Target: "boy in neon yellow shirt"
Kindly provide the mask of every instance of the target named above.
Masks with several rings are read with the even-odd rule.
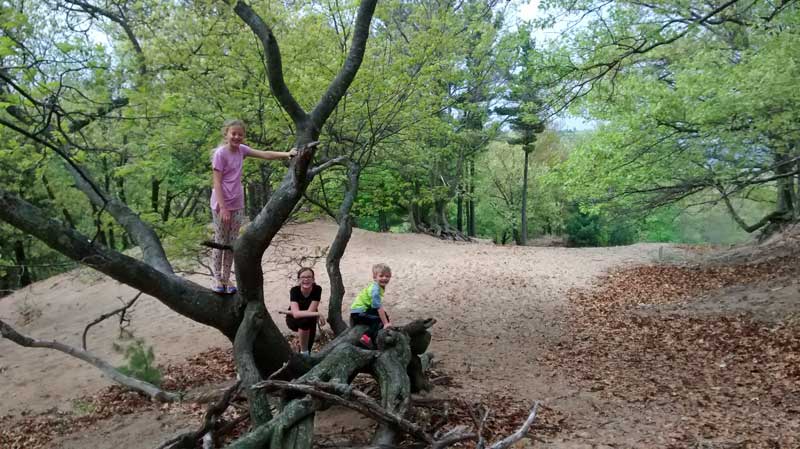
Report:
[[[370,327],[367,331],[361,338],[360,342],[370,349],[379,330],[383,328],[387,328],[392,326],[387,313],[383,305],[383,298],[386,286],[391,279],[391,270],[389,266],[380,262],[372,267],[373,281],[357,295],[351,306],[351,320],[354,325],[364,324]]]

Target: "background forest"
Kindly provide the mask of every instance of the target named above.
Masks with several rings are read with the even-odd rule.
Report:
[[[495,0],[437,1],[379,1],[362,65],[355,80],[321,129],[317,163],[331,165],[313,179],[294,215],[299,219],[352,216],[357,227],[386,232],[424,232],[455,239],[478,237],[504,244],[527,244],[539,236],[554,236],[572,245],[612,245],[643,241],[733,243],[800,217],[800,96],[796,81],[800,75],[800,11],[794,1],[616,2],[554,0],[542,2],[533,21],[520,20],[520,10],[536,6]],[[49,212],[54,218],[113,249],[124,250],[134,245],[124,229],[76,188],[74,170],[86,170],[110,194],[155,227],[170,256],[191,257],[209,235],[210,151],[220,142],[222,121],[236,117],[248,122],[248,141],[254,148],[284,150],[293,146],[296,129],[271,92],[261,44],[225,3],[212,1],[0,1],[0,189]],[[252,1],[280,40],[284,78],[299,104],[307,108],[319,99],[348,54],[357,4],[351,1]],[[5,293],[72,267],[75,263],[5,223],[0,224],[0,287]],[[279,164],[246,163],[246,198],[251,219],[260,211],[287,170]]]

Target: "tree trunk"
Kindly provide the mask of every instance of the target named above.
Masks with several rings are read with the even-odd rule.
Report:
[[[794,214],[795,205],[794,196],[794,187],[793,176],[789,176],[782,178],[778,178],[777,185],[777,196],[775,209],[779,212],[788,212]],[[775,173],[779,175],[786,175],[791,173],[794,163],[791,162],[788,154],[781,153],[775,156]]]
[[[319,383],[341,392],[340,396],[346,398],[350,393],[349,382],[360,372],[371,372],[378,382],[381,394],[381,404],[385,411],[401,418],[408,407],[412,388],[407,372],[419,343],[415,343],[419,336],[424,336],[436,320],[419,320],[401,328],[382,330],[377,337],[378,350],[372,351],[360,349],[355,346],[357,339],[365,330],[366,326],[357,326],[328,344],[319,354],[310,359],[317,364],[291,384],[307,389]],[[269,421],[256,425],[253,431],[231,444],[230,448],[239,449],[262,448],[279,449],[308,449],[312,447],[314,412],[328,407],[327,401],[315,400],[303,393],[285,391],[282,410]],[[396,428],[381,424],[374,435],[373,445],[392,445],[396,437]],[[268,381],[253,385],[253,391],[273,391],[275,383]]]
[[[527,216],[527,199],[529,163],[529,151],[525,151],[524,158],[523,177],[523,181],[521,203],[521,219],[520,232],[518,245],[527,245],[527,231],[528,227]]]
[[[272,189],[271,178],[274,171],[270,164],[259,164],[259,181],[251,182],[247,184],[248,202],[247,200],[249,218],[253,220],[263,207],[269,200],[272,193]]]
[[[102,222],[100,210],[92,203],[93,219],[95,227],[95,235],[92,240],[95,240],[103,246],[107,246],[107,241]]]
[[[24,243],[20,238],[14,242],[14,250],[16,262],[19,272],[19,279],[18,288],[24,287],[32,283],[32,277],[25,252]]]
[[[151,178],[151,208],[152,212],[158,212],[159,208],[159,195],[160,185],[161,181],[155,178]]]
[[[463,217],[464,213],[463,208],[463,195],[460,188],[457,197],[457,229],[459,232],[463,232]]]
[[[165,194],[165,200],[161,215],[162,222],[166,223],[169,219],[171,211],[171,206],[174,199],[174,195],[168,189]]]
[[[348,328],[342,317],[342,304],[345,293],[345,289],[340,268],[340,263],[352,234],[353,219],[350,213],[357,195],[361,166],[353,161],[348,161],[347,181],[344,196],[337,218],[338,226],[337,233],[326,257],[326,267],[330,283],[330,292],[328,312],[328,320],[334,333],[338,336]]]
[[[388,232],[389,230],[388,216],[386,212],[382,210],[378,212],[378,220],[379,232]]]
[[[476,225],[474,192],[475,176],[474,160],[469,160],[469,193],[467,209],[467,215],[468,219],[467,226],[467,235],[470,237],[476,237]]]
[[[410,227],[412,232],[421,232],[421,213],[419,205],[416,202],[417,197],[418,199],[420,193],[418,184],[416,182],[412,182],[413,195],[408,204],[408,211],[409,221]]]
[[[108,245],[110,249],[116,249],[116,242],[114,230],[114,227],[112,223],[107,224],[107,233]]]

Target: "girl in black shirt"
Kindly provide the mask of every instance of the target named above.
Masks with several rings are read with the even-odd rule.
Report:
[[[290,308],[286,318],[286,324],[293,331],[298,332],[301,353],[309,354],[313,345],[316,332],[316,325],[318,321],[321,326],[325,324],[325,319],[318,309],[322,291],[321,287],[314,282],[315,278],[314,272],[311,268],[303,267],[298,272],[298,285],[293,287],[290,291]]]

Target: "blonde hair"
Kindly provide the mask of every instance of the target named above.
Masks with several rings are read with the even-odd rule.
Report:
[[[223,135],[226,135],[229,128],[234,127],[240,127],[244,130],[246,130],[246,125],[243,120],[237,119],[231,119],[227,120],[223,123],[222,132]]]
[[[374,265],[373,264],[372,271],[373,275],[376,274],[386,273],[390,274],[392,273],[391,269],[387,264],[383,263],[379,263]]]
[[[238,127],[242,128],[242,130],[246,132],[247,127],[243,120],[237,119],[231,119],[224,121],[221,131],[222,135],[222,140],[220,144],[221,145],[227,144],[227,134],[229,129],[233,127]]]

